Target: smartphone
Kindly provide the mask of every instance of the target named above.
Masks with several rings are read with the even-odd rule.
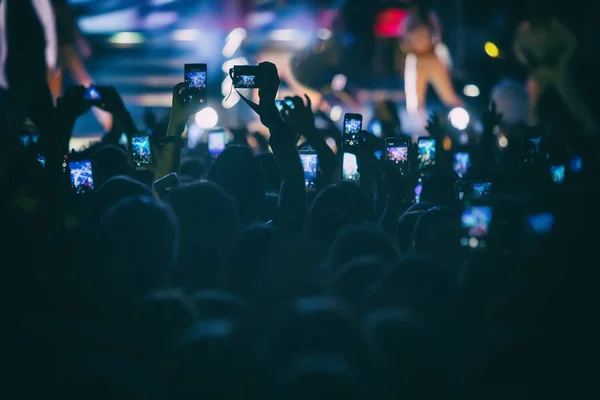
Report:
[[[93,175],[92,164],[90,160],[79,160],[75,161],[68,161],[68,166],[70,173],[71,182],[71,186],[77,194],[83,194],[88,193],[94,190],[94,179]]]
[[[207,64],[184,64],[184,81],[187,86],[187,93],[189,102],[201,103],[201,104],[206,102],[207,92]]]
[[[550,172],[553,183],[560,184],[564,183],[565,179],[565,166],[563,165],[553,165],[551,166],[550,167]]]
[[[152,156],[150,138],[146,133],[142,135],[136,135],[131,137],[130,147],[130,151],[132,162],[136,168],[142,168],[147,165],[152,164]]]
[[[226,144],[226,136],[225,131],[221,130],[215,130],[217,131],[212,131],[208,133],[208,149],[210,157],[216,158],[222,153],[225,148]]]
[[[154,191],[159,199],[163,200],[166,198],[173,188],[177,187],[181,183],[177,174],[173,172],[155,181],[152,186]]]
[[[461,246],[468,247],[474,249],[487,247],[487,238],[489,234],[490,224],[492,219],[493,213],[492,207],[488,206],[479,205],[465,208],[461,216],[461,227],[462,231],[461,240]]]
[[[464,178],[466,176],[471,165],[470,157],[470,153],[466,152],[456,152],[454,154],[453,165],[453,169],[460,178]]]
[[[358,167],[356,155],[351,153],[343,153],[342,176],[342,180],[356,181],[359,177]]]
[[[571,172],[575,173],[579,173],[582,171],[583,167],[583,161],[582,157],[578,156],[573,156],[575,157],[572,157],[569,163],[569,168]]]
[[[529,163],[533,163],[539,154],[541,141],[541,137],[533,137],[527,139],[525,143],[525,149],[524,162]]]
[[[386,151],[386,160],[394,165],[398,170],[404,174],[409,172],[408,151],[408,145],[405,139],[394,137],[389,137],[385,139]]]
[[[242,66],[238,65],[230,69],[230,74],[233,84],[233,88],[241,88],[248,89],[259,88],[261,83],[260,80],[260,70],[259,66],[252,66],[246,65]]]
[[[436,161],[436,138],[422,137],[418,139],[418,152],[419,170],[423,171],[428,169],[434,166]]]
[[[317,172],[318,164],[318,156],[316,152],[308,150],[304,150],[300,152],[300,156],[303,167],[305,180],[305,188],[312,189],[316,187]]]
[[[101,95],[98,89],[94,86],[89,86],[84,93],[84,97],[83,99],[87,102],[92,105],[98,106],[102,104],[103,100]]]
[[[362,115],[356,114],[347,113],[344,117],[343,145],[343,147],[348,147],[357,146],[360,142],[362,127]]]
[[[492,192],[492,182],[486,181],[458,181],[455,185],[458,199],[464,202],[470,202],[468,201],[483,199],[491,196]]]
[[[555,222],[554,214],[547,212],[541,212],[543,213],[530,214],[526,216],[526,220],[528,225],[534,234],[542,236],[551,233],[553,227]]]

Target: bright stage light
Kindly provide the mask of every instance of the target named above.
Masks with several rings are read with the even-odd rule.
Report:
[[[468,112],[464,108],[460,107],[456,107],[449,112],[448,117],[450,122],[456,129],[460,130],[464,130],[468,126],[470,119]]]
[[[191,29],[182,29],[174,31],[173,35],[173,39],[177,41],[193,41],[198,40],[200,36],[200,32],[199,30]]]
[[[333,77],[331,84],[331,89],[336,92],[343,91],[345,87],[347,82],[347,77],[342,74],[338,74]]]
[[[480,95],[480,91],[478,87],[477,86],[472,84],[469,84],[465,86],[463,90],[464,95],[470,97],[477,97]]]
[[[332,33],[329,29],[323,28],[321,28],[317,30],[317,38],[324,41],[329,39],[332,37]]]
[[[498,142],[499,146],[502,148],[506,148],[508,145],[508,139],[503,135],[499,135]]]
[[[342,115],[343,111],[343,110],[340,106],[336,105],[331,108],[330,115],[331,120],[335,122],[339,121]]]
[[[233,55],[238,49],[246,37],[247,33],[245,29],[241,28],[236,28],[230,32],[225,41],[225,45],[222,52],[223,56],[228,58],[233,56]]]
[[[123,45],[127,45],[140,44],[144,42],[144,37],[140,33],[134,32],[121,32],[114,35],[109,38],[109,42],[112,44]]]
[[[500,53],[499,49],[496,44],[495,44],[491,42],[486,42],[484,46],[484,49],[487,55],[492,58],[496,58],[498,57]]]
[[[195,121],[198,126],[204,129],[210,129],[216,126],[218,122],[218,115],[216,111],[211,107],[207,107],[195,114]]]

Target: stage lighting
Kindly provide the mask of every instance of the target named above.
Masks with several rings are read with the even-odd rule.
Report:
[[[486,42],[484,46],[484,49],[487,55],[492,58],[498,58],[500,53],[499,49],[496,44],[495,44],[491,42]]]
[[[469,124],[470,120],[469,114],[464,108],[460,107],[456,107],[449,112],[448,118],[450,122],[456,129],[461,130],[466,129]]]
[[[508,145],[508,139],[503,135],[499,135],[498,140],[498,145],[502,148],[506,148]]]
[[[330,115],[331,120],[335,122],[339,121],[342,115],[343,111],[343,110],[340,106],[336,105],[331,108]]]
[[[470,97],[477,97],[480,95],[480,91],[478,87],[477,86],[472,84],[469,84],[465,86],[463,90],[464,95]]]
[[[114,35],[109,38],[109,42],[112,44],[121,45],[128,45],[139,44],[144,42],[144,37],[140,33],[134,32],[121,32]]]
[[[335,92],[343,91],[345,89],[347,81],[347,77],[342,74],[338,74],[333,77],[331,84],[331,89]]]
[[[210,129],[216,126],[218,122],[218,115],[216,111],[211,107],[207,107],[195,114],[195,121],[198,126],[204,129]]]

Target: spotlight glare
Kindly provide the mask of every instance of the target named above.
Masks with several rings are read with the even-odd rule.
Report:
[[[216,111],[211,107],[207,107],[195,114],[195,121],[198,126],[204,129],[210,129],[216,126],[218,122],[218,115]]]

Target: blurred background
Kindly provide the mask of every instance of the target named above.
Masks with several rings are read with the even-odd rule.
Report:
[[[204,129],[216,125],[239,126],[252,123],[253,117],[234,91],[226,72],[233,64],[255,64],[266,57],[283,69],[282,63],[288,63],[295,82],[283,82],[280,96],[312,90],[326,94],[317,104],[336,122],[341,121],[344,112],[361,112],[367,121],[372,118],[378,101],[391,100],[401,116],[404,108],[403,76],[394,67],[394,48],[385,42],[395,35],[385,31],[385,18],[402,13],[408,7],[404,1],[357,0],[296,0],[292,1],[208,0],[70,0],[79,28],[89,43],[91,53],[85,62],[96,85],[116,85],[139,126],[143,126],[144,115],[149,107],[161,118],[170,106],[172,86],[183,80],[183,64],[188,63],[208,63],[210,113],[205,113]],[[515,59],[511,47],[517,23],[524,18],[523,0],[431,0],[430,5],[441,20],[443,36],[452,60],[452,76],[455,89],[463,97],[476,125],[478,112],[488,105],[492,88],[507,77],[516,85],[523,85],[527,72]],[[577,35],[580,49],[575,63],[578,77],[586,81],[584,96],[592,104],[599,87],[597,77],[600,66],[599,23],[600,2],[574,0],[567,2],[548,2],[548,6],[557,17]],[[103,130],[91,114],[77,122],[76,136],[93,137]],[[442,107],[431,89],[426,104],[430,112]],[[376,59],[378,67],[364,61]]]

